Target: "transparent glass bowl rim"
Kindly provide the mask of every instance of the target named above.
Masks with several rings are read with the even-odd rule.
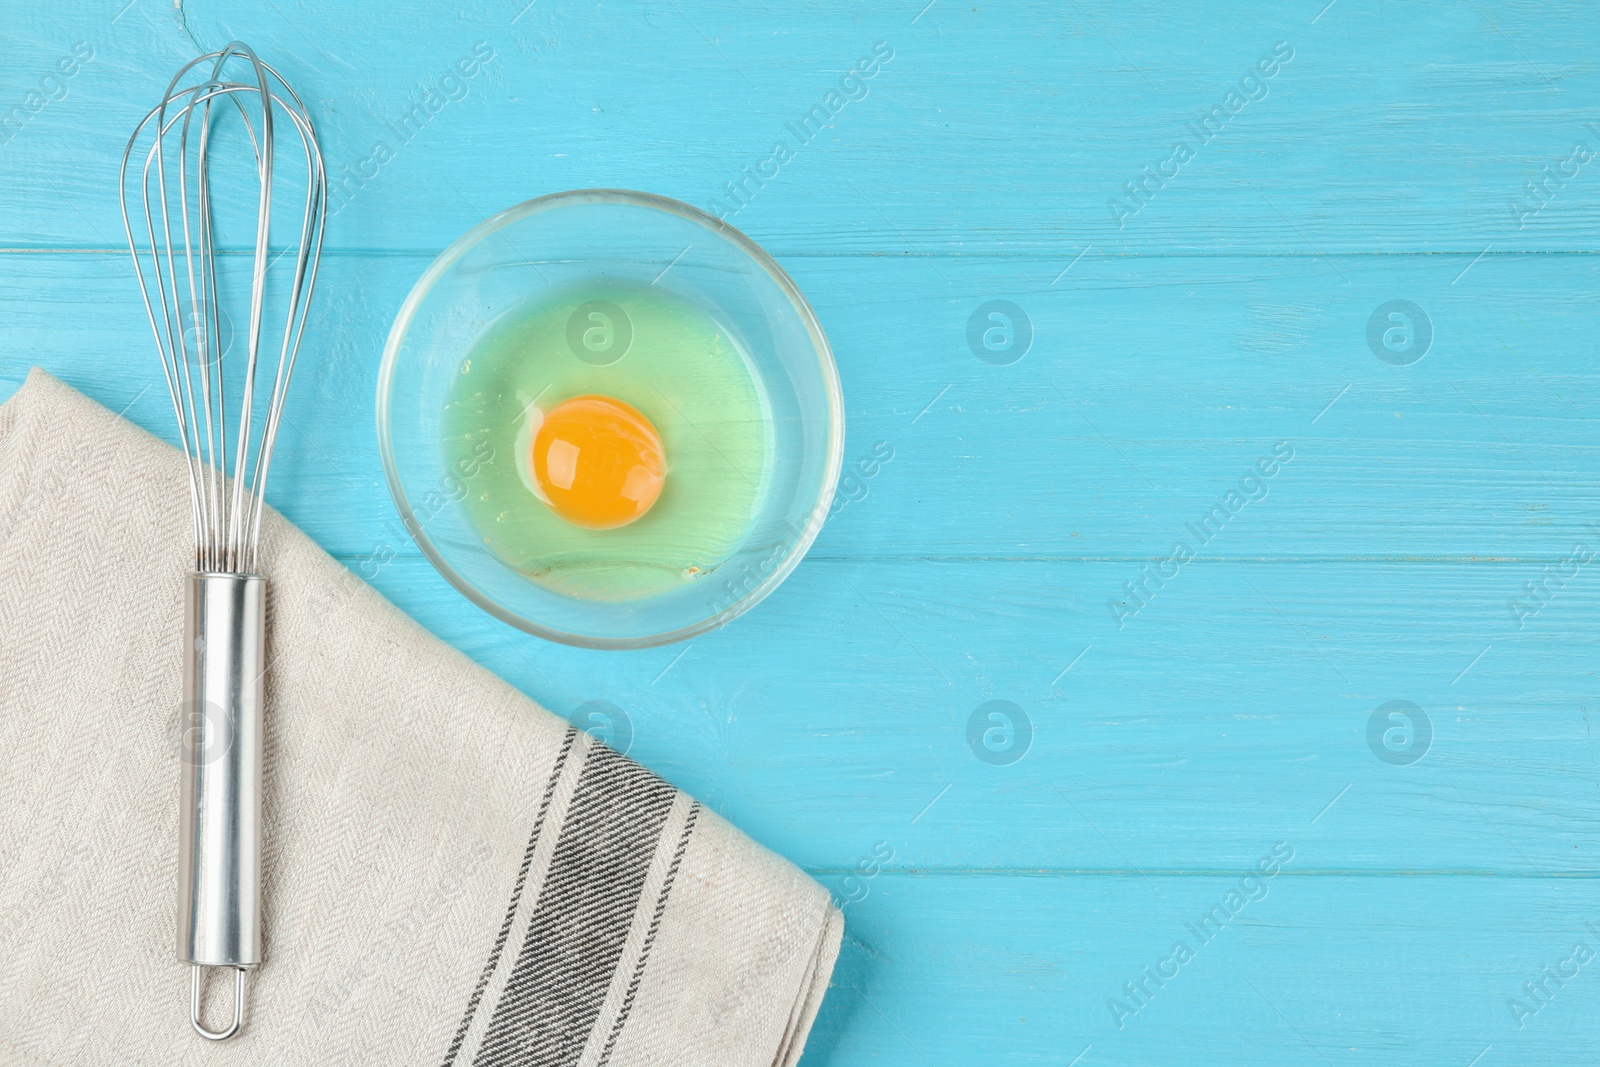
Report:
[[[753,240],[728,223],[686,203],[660,195],[624,189],[590,188],[562,191],[527,200],[500,211],[461,236],[436,257],[414,285],[397,314],[386,341],[377,381],[376,416],[379,451],[391,496],[408,533],[437,571],[467,599],[499,620],[536,636],[568,645],[599,649],[641,649],[679,642],[724,625],[765,599],[792,573],[816,539],[836,490],[842,465],[844,434],[842,390],[829,342],[807,300],[783,268]],[[617,638],[572,633],[544,625],[499,605],[454,569],[426,535],[407,499],[390,440],[389,417],[391,381],[403,340],[420,305],[455,263],[500,227],[569,203],[620,204],[665,212],[705,228],[733,244],[769,276],[787,298],[806,329],[821,371],[828,402],[828,450],[824,484],[791,550],[764,580],[733,604],[694,623],[657,634]]]

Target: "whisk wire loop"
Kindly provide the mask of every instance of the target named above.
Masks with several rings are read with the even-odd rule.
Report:
[[[279,74],[243,43],[235,42],[184,65],[129,140],[119,174],[124,226],[178,426],[178,438],[187,462],[198,571],[248,574],[256,569],[267,476],[319,266],[328,192],[324,164],[305,105]],[[237,401],[231,405],[224,325],[228,322],[219,295],[211,158],[219,105],[239,115],[254,160],[258,191],[242,371],[237,374]],[[288,119],[304,157],[305,197],[293,245],[274,254],[272,243],[275,172],[280,160],[274,122]],[[275,285],[275,265],[292,251],[286,285]],[[230,61],[248,64],[247,76],[227,78]],[[280,288],[282,306],[269,322],[269,301]],[[261,360],[262,345],[275,343],[278,352]],[[272,373],[271,387],[257,378]],[[256,412],[265,393],[265,412]]]

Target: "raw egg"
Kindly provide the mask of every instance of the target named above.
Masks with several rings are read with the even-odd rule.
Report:
[[[602,395],[584,395],[567,399],[546,411],[532,436],[529,460],[536,493],[557,516],[582,529],[607,530],[628,525],[647,513],[661,495],[667,471],[661,437],[647,417],[626,402]]]

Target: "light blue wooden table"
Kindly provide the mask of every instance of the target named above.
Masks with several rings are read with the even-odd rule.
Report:
[[[239,36],[260,49],[309,100],[339,189],[319,294],[274,471],[271,502],[423,624],[558,713],[609,700],[631,719],[631,753],[827,883],[846,904],[847,940],[806,1064],[1591,1064],[1600,1038],[1600,738],[1594,621],[1600,609],[1599,317],[1600,13],[1580,2],[1304,0],[1223,8],[1204,3],[662,3],[101,0],[6,5],[0,28],[0,393],[38,364],[163,436],[172,423],[122,242],[114,169],[130,128],[181,61]],[[587,186],[644,188],[722,212],[776,255],[816,306],[841,365],[849,423],[845,501],[789,583],[751,614],[693,643],[626,655],[557,648],[500,625],[459,598],[411,547],[383,487],[371,423],[377,358],[397,305],[431,257],[490,212],[542,193]],[[793,129],[820,104],[830,124],[804,140]],[[489,57],[470,79],[450,72],[473,54]],[[844,77],[879,51],[871,79]]]

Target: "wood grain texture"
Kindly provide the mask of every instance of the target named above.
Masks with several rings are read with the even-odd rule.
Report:
[[[236,36],[254,44],[306,95],[340,189],[322,279],[275,466],[271,502],[422,624],[561,715],[602,699],[625,711],[636,757],[825,881],[847,905],[847,944],[806,1064],[1581,1064],[1600,1036],[1596,964],[1554,983],[1579,943],[1600,954],[1594,833],[1600,823],[1596,615],[1599,605],[1600,471],[1594,293],[1600,277],[1600,16],[1581,2],[1323,0],[1219,9],[1196,3],[811,4],[498,2],[314,4],[290,0],[109,0],[79,5],[12,5],[0,20],[0,395],[38,363],[156,434],[174,435],[121,240],[114,166],[136,117],[183,60]],[[773,598],[725,629],[673,648],[604,654],[542,644],[483,615],[455,594],[409,544],[384,487],[372,426],[377,359],[398,304],[435,253],[491,212],[535,195],[582,186],[640,187],[721,211],[777,255],[819,311],[845,380],[850,479],[812,554]],[[881,41],[894,51],[856,98],[740,206],[725,191]],[[1404,365],[1377,358],[1368,319],[1393,299],[1420,306],[1433,336],[1425,357]],[[1033,338],[1023,358],[1000,366],[969,346],[969,322],[996,299],[1017,305]],[[1025,757],[1004,765],[978,759],[970,722],[992,700],[1014,703],[1032,729]],[[1233,890],[1243,903],[1204,943],[1185,930]],[[1195,956],[1162,986],[1141,977],[1187,938]],[[1422,710],[1428,737],[1400,729],[1378,709],[1400,699]],[[80,42],[94,54],[59,90],[41,79]],[[1255,889],[1240,882],[1280,842],[1294,855]],[[480,48],[494,56],[457,88],[441,79]],[[405,128],[427,90],[445,101]],[[1221,105],[1214,137],[1195,127]]]

